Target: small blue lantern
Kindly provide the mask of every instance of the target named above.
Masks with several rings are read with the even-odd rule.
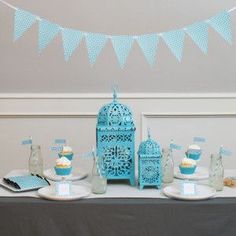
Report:
[[[162,179],[161,166],[161,152],[159,144],[150,138],[150,133],[148,130],[148,138],[147,140],[142,142],[139,147],[138,153],[139,161],[138,159],[139,165],[139,181],[140,189],[143,189],[144,186],[156,186],[157,188],[161,188]]]
[[[135,138],[134,134],[136,129],[133,121],[132,113],[126,105],[122,104],[117,101],[117,95],[115,90],[114,90],[112,102],[102,107],[99,112],[97,120],[96,132],[97,152],[98,157],[102,158],[103,168],[107,179],[129,179],[131,185],[134,186],[135,184]]]

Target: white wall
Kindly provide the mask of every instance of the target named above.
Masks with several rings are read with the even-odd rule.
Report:
[[[100,107],[111,100],[111,94],[0,94],[0,143],[1,153],[0,176],[15,168],[26,168],[29,155],[29,151],[27,147],[20,145],[21,140],[27,136],[32,135],[35,142],[41,145],[46,167],[51,167],[54,163],[56,154],[50,152],[49,148],[55,138],[66,138],[77,154],[85,152],[95,145],[95,137],[96,115]],[[196,135],[207,137],[207,143],[202,146],[204,153],[201,164],[207,166],[209,159],[209,154],[218,150],[220,144],[223,144],[232,150],[234,154],[232,157],[226,157],[224,161],[225,167],[230,168],[236,168],[236,162],[235,158],[236,148],[236,94],[147,94],[120,94],[120,101],[129,105],[134,113],[134,117],[137,129],[136,134],[136,151],[141,139],[146,137],[147,126],[151,128],[153,138],[159,141],[162,147],[167,145],[172,137],[185,148],[192,142],[192,137]],[[91,163],[87,160],[83,160],[77,156],[74,166],[90,169]],[[183,152],[175,152],[176,165],[184,155]]]

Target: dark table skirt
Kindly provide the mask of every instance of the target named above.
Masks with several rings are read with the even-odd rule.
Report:
[[[204,201],[192,202],[180,201],[165,199],[91,199],[68,202],[57,202],[31,198],[6,198],[2,197],[0,200],[0,236],[6,236],[10,235],[19,236],[39,236],[54,235],[59,236],[63,235],[72,236],[84,236],[89,235],[104,236],[129,236],[138,235],[143,236],[148,235],[173,236],[184,235],[193,236],[215,236],[219,235],[226,236],[230,235],[236,236],[236,198],[221,198]]]

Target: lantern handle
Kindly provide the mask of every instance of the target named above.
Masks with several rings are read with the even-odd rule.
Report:
[[[150,139],[151,138],[150,129],[149,127],[147,130],[148,135],[148,139]]]
[[[117,100],[117,90],[116,86],[113,86],[113,99],[114,101]]]

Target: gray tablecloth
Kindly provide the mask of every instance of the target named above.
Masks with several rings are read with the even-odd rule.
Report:
[[[69,202],[56,202],[32,198],[16,198],[0,197],[0,236],[6,236],[10,235],[19,236],[39,236],[54,235],[59,236],[63,235],[70,236],[74,235],[79,236],[93,235],[98,236],[140,236],[150,235],[161,236],[181,236],[185,235],[198,236],[224,235],[225,236],[236,236],[236,198],[218,198],[205,201],[188,202],[165,199],[87,199]]]

